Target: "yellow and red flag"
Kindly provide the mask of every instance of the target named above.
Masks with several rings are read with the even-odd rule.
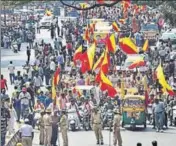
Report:
[[[110,58],[108,52],[108,50],[106,49],[103,61],[101,66],[101,70],[104,74],[108,74],[110,63]]]
[[[51,88],[52,92],[52,98],[53,100],[56,99],[56,91],[55,80],[53,76],[52,81],[52,90]]]
[[[169,94],[170,96],[174,96],[175,94],[171,87],[167,82],[165,79],[165,78],[162,66],[161,65],[161,64],[157,67],[156,71],[156,75],[159,82],[164,89],[166,89],[166,90]]]
[[[55,72],[53,78],[55,87],[56,86],[57,86],[59,82],[60,78],[60,67],[58,67]]]
[[[116,46],[115,36],[113,33],[111,36],[106,38],[106,45],[108,49],[109,52],[115,53],[117,49]]]
[[[106,77],[102,71],[101,70],[100,77],[101,77],[100,88],[102,91],[107,91],[108,92],[108,96],[112,97],[116,97],[115,96],[117,93],[116,89],[114,88],[110,80]]]
[[[93,65],[94,58],[95,54],[96,45],[94,42],[89,49],[88,47],[88,50],[82,54],[80,58],[81,62],[81,66],[82,64],[81,69],[82,73],[86,73],[84,72],[89,71],[92,69]]]
[[[98,68],[100,68],[103,61],[104,59],[105,53],[104,51],[96,62],[93,67],[93,71],[94,71]]]
[[[149,46],[149,42],[150,41],[146,40],[143,46],[142,50],[145,52],[148,50]]]
[[[134,62],[127,68],[132,69],[142,66],[145,66],[146,64],[147,63],[143,60],[137,60]]]
[[[121,31],[120,30],[120,29],[115,21],[114,23],[113,21],[112,25],[113,29],[117,32]]]
[[[80,46],[75,52],[73,58],[74,64],[76,64],[76,60],[79,60],[82,54],[82,45],[80,45]]]
[[[123,37],[125,38],[120,38],[119,41],[119,45],[122,50],[127,54],[137,54],[138,52],[138,48],[137,47],[129,37]]]

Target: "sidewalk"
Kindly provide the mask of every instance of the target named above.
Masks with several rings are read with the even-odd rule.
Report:
[[[23,73],[24,71],[22,67],[26,62],[27,58],[26,52],[26,48],[28,44],[27,43],[23,43],[21,47],[21,51],[17,53],[15,53],[10,49],[2,49],[1,52],[1,74],[3,74],[5,79],[7,80],[8,89],[7,93],[9,96],[11,98],[13,90],[14,90],[14,85],[11,85],[10,83],[9,72],[7,67],[10,61],[13,61],[13,63],[15,66],[15,74],[17,71],[21,71]],[[15,133],[20,128],[21,124],[17,124],[15,121],[14,125],[15,123],[14,128],[15,126]],[[8,133],[7,132],[6,139],[6,143],[11,139],[13,135],[8,135]],[[35,57],[34,56],[34,52],[35,51],[31,50],[31,61],[34,61]]]

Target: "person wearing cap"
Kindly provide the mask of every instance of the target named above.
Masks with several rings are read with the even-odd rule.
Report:
[[[63,146],[68,146],[68,134],[67,136],[68,130],[68,122],[66,114],[66,111],[64,110],[62,110],[61,117],[59,124],[62,136],[63,142]]]
[[[45,134],[44,145],[51,146],[51,142],[52,132],[52,120],[51,113],[51,109],[47,108],[45,112],[46,112],[46,115],[44,115],[44,124],[45,128],[44,126],[45,129],[44,136]]]
[[[91,115],[91,124],[93,128],[96,138],[97,142],[97,144],[99,144],[103,145],[104,144],[103,140],[102,129],[102,123],[101,114],[102,113],[98,112],[98,108],[96,106],[95,108],[94,106],[93,111]]]
[[[122,146],[122,140],[120,131],[120,127],[121,117],[120,112],[117,108],[116,110],[115,108],[114,113],[113,128],[113,140],[114,138],[113,142],[114,146],[117,146],[117,140],[118,142],[118,146]]]
[[[23,86],[22,91],[19,95],[19,99],[21,100],[21,115],[24,119],[24,113],[26,109],[29,109],[30,105],[30,101],[31,97],[29,93],[28,91],[27,93],[27,89],[24,87]]]
[[[58,110],[56,109],[55,108],[54,113],[52,117],[52,135],[51,142],[52,146],[56,146],[56,144],[58,137],[58,129],[59,119],[60,121],[58,114]]]
[[[3,98],[2,100],[1,98],[1,120],[0,118],[1,122],[1,146],[4,146],[6,141],[6,137],[7,127],[8,126],[7,123],[10,118],[10,114],[9,110],[5,107],[4,102]]]
[[[33,128],[30,124],[29,126],[29,121],[30,120],[26,119],[23,121],[25,122],[24,125],[22,125],[19,131],[20,132],[20,136],[22,143],[23,146],[32,146],[32,140],[34,136]]]
[[[45,127],[44,122],[44,118],[45,112],[42,110],[40,114],[41,114],[41,116],[38,121],[38,122],[40,129],[39,142],[40,145],[44,145],[44,137],[45,139],[44,130],[44,125]]]

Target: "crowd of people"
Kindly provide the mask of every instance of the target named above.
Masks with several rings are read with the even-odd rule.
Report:
[[[69,128],[68,125],[67,110],[73,108],[77,111],[78,117],[82,117],[77,109],[80,105],[89,111],[91,124],[96,136],[97,144],[104,144],[102,132],[102,127],[101,106],[108,104],[105,108],[114,110],[113,133],[114,131],[114,146],[118,145],[122,146],[122,140],[120,132],[121,112],[120,108],[122,102],[120,93],[114,99],[118,105],[114,105],[113,100],[109,100],[106,92],[102,92],[95,80],[96,72],[89,72],[82,74],[80,70],[81,64],[74,65],[73,60],[73,56],[76,49],[83,44],[83,50],[87,50],[86,42],[81,36],[84,31],[83,27],[79,25],[79,20],[72,20],[62,21],[60,25],[57,21],[56,25],[52,24],[50,28],[52,43],[48,43],[43,40],[40,42],[34,42],[35,38],[35,33],[40,33],[40,28],[36,24],[36,32],[22,27],[16,29],[13,36],[7,34],[13,30],[4,30],[3,45],[6,49],[11,48],[13,39],[17,41],[17,51],[20,51],[22,42],[29,42],[26,51],[27,58],[26,63],[23,67],[25,73],[16,70],[11,60],[8,66],[10,80],[10,84],[14,85],[13,95],[7,95],[8,85],[7,80],[1,74],[1,98],[2,102],[1,113],[1,145],[4,146],[7,130],[10,134],[14,134],[14,123],[15,119],[18,123],[25,122],[20,129],[21,142],[23,146],[32,146],[32,140],[34,136],[33,130],[37,125],[40,130],[39,145],[55,146],[58,139],[59,126],[63,141],[63,146],[68,146],[68,137],[67,133]],[[171,51],[173,50],[171,40],[168,40],[167,44],[161,43],[158,49],[156,46],[153,50],[150,46],[147,52],[141,52],[145,57],[148,63],[148,67],[147,71],[133,70],[120,70],[115,66],[122,66],[128,56],[124,52],[119,49],[115,54],[110,56],[110,68],[108,77],[112,82],[114,87],[119,90],[123,81],[126,89],[136,86],[138,94],[144,95],[144,79],[147,78],[147,84],[150,89],[148,104],[148,120],[153,117],[152,126],[158,132],[163,132],[164,128],[168,128],[168,119],[171,127],[173,124],[173,107],[176,106],[176,98],[167,94],[163,94],[161,91],[162,88],[155,76],[155,70],[161,61],[163,68],[167,80],[175,92],[176,88],[175,64],[175,60],[168,60]],[[130,35],[137,43],[140,48],[144,41],[140,29],[141,25],[148,22],[153,22],[157,23],[158,16],[158,12],[144,13],[140,13],[134,18],[130,7],[128,10],[128,16],[127,24],[120,24],[128,29],[131,23],[136,26],[131,28]],[[103,7],[94,9],[88,12],[88,18],[103,18],[108,21],[117,20],[122,18],[122,10],[116,7],[108,8]],[[90,85],[95,86],[96,92],[89,95],[85,92],[80,95],[75,89],[77,85]],[[59,83],[56,89],[56,98],[52,99],[52,82],[54,74],[59,69]],[[95,62],[101,56],[103,46],[101,45],[96,48]],[[31,65],[31,54],[33,48],[35,56],[35,63]],[[34,117],[39,112],[40,118],[36,120]],[[116,39],[118,40],[120,36],[116,33]],[[155,141],[152,146],[157,146]],[[160,50],[168,50],[164,52]],[[118,107],[118,111],[115,107],[114,106]]]

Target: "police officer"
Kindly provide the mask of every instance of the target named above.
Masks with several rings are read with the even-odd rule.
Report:
[[[66,111],[64,110],[62,110],[61,119],[60,118],[60,123],[59,123],[62,136],[63,140],[63,146],[68,146],[68,137],[67,133],[68,129],[68,124],[67,120]]]
[[[98,112],[98,108],[96,106],[95,108],[94,106],[93,111],[91,118],[91,122],[93,129],[94,130],[97,141],[97,145],[98,143],[99,145],[101,140],[101,145],[105,144],[103,143],[102,128],[102,123],[101,114],[102,113]]]
[[[113,142],[114,146],[117,146],[117,140],[118,142],[118,146],[122,146],[122,140],[120,130],[120,125],[121,117],[120,113],[118,109],[115,109],[114,111],[114,115],[113,128],[113,132],[114,144]]]
[[[22,145],[25,146],[32,146],[32,140],[34,135],[33,131],[33,127],[29,124],[29,119],[26,119],[24,120],[25,124],[20,128],[19,132],[20,130],[20,136],[22,141]]]
[[[46,109],[46,115],[44,115],[44,131],[45,129],[44,133],[45,137],[44,141],[44,145],[51,146],[51,142],[52,132],[52,120],[51,113],[51,109]]]
[[[45,129],[44,131],[44,125],[45,127],[44,122],[44,116],[45,112],[43,111],[41,111],[41,116],[38,121],[39,122],[40,130],[40,134],[39,139],[40,143],[38,144],[43,145],[44,145],[44,137],[45,139],[44,133]]]

